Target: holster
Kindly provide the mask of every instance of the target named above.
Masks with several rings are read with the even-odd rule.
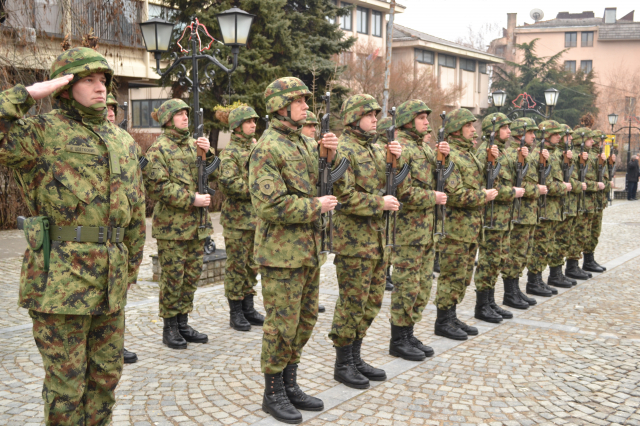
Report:
[[[23,230],[26,238],[29,249],[35,252],[42,250],[44,258],[44,267],[46,273],[49,269],[51,245],[50,228],[49,219],[45,216],[39,216],[26,218],[22,216],[17,217],[18,229]]]

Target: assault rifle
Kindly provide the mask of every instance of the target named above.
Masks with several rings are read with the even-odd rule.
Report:
[[[617,150],[613,144],[612,145],[612,150],[607,162],[609,176],[609,180],[613,182],[615,174],[616,168],[616,161],[613,160],[613,155],[617,155]],[[613,185],[609,194],[609,205],[612,205],[613,197]]]
[[[583,155],[585,146],[584,139],[585,134],[583,131],[581,134],[582,142],[580,147],[579,170],[579,179],[581,184],[585,182],[588,165],[587,160],[583,160]],[[582,213],[586,211],[585,198],[585,191],[586,190],[582,189],[578,203],[578,212]]]
[[[563,165],[562,163],[563,181],[566,183],[570,182],[570,179],[574,169],[574,166],[572,162],[568,157],[568,152],[571,148],[569,138],[569,132],[565,132],[565,136],[567,139],[565,143],[563,155]],[[564,218],[568,212],[567,211],[567,200],[568,196],[566,190],[563,197],[563,205],[562,216],[564,220]]]
[[[347,170],[350,164],[346,158],[343,158],[333,171],[332,169],[333,161],[335,155],[335,151],[330,151],[321,144],[319,144],[319,166],[318,197],[332,195],[333,184],[342,177]],[[322,228],[321,233],[321,253],[333,253],[333,231],[332,212],[328,212],[321,215]],[[325,101],[325,113],[321,120],[321,127],[320,138],[331,131],[329,126],[330,116],[330,92],[326,92],[326,95],[321,98]],[[334,210],[340,210],[342,206],[339,202]]]
[[[518,150],[518,155],[516,163],[516,187],[522,187],[523,180],[527,173],[529,168],[529,163],[525,164],[526,160],[522,152],[522,151],[525,146],[525,135],[523,135],[520,142],[520,146]],[[515,198],[511,216],[513,223],[520,223],[521,198]],[[517,214],[516,219],[513,219],[513,215],[517,209]]]
[[[488,190],[493,189],[495,180],[499,173],[501,167],[501,163],[497,163],[497,157],[494,157],[491,151],[495,138],[495,133],[496,117],[492,117],[492,130],[487,148],[486,182],[486,189]],[[489,229],[494,229],[494,200],[491,200],[490,209],[490,217],[489,226],[484,225],[484,228]],[[486,208],[485,206],[485,225],[486,223]]]
[[[539,185],[546,186],[546,179],[549,175],[551,171],[551,164],[547,164],[547,159],[543,155],[544,145],[546,141],[544,137],[545,128],[543,126],[542,131],[543,136],[540,144],[540,148],[538,170],[538,180]],[[546,194],[544,194],[539,197],[538,210],[538,222],[543,220],[547,220],[546,216]]]
[[[605,135],[601,135],[600,148],[600,153],[598,157],[597,174],[597,183],[604,183],[604,171],[606,160],[601,159],[604,152],[604,141],[607,137]],[[603,205],[603,199],[602,195],[603,191],[598,188],[597,192],[597,196],[598,204],[595,210],[603,210],[604,206]]]
[[[447,179],[454,169],[454,163],[450,161],[449,166],[445,169],[446,156],[438,151],[439,144],[444,141],[444,132],[446,121],[446,112],[444,111],[440,116],[442,120],[442,126],[438,132],[438,140],[436,144],[436,149],[437,153],[435,174],[436,180],[436,191],[440,192],[444,192],[444,186]],[[446,210],[445,205],[436,205],[435,216],[434,235],[446,236],[445,230]],[[440,231],[438,231],[438,224],[439,218],[441,223],[440,227]]]
[[[265,115],[265,117],[261,119],[264,121],[265,121],[265,130],[269,128],[270,126],[270,122],[269,115]]]
[[[396,174],[397,159],[389,150],[388,144],[387,146],[386,163],[385,172],[386,180],[385,195],[389,195],[396,196],[398,186],[406,178],[409,173],[409,166],[405,163],[400,171]],[[397,212],[385,211],[386,247],[395,246],[396,238],[396,228]],[[392,125],[386,130],[389,145],[395,139],[396,121],[396,109],[394,106],[390,112],[392,119]],[[399,207],[402,208],[402,203]]]
[[[220,160],[216,155],[211,162],[207,164],[206,159],[206,151],[198,147],[197,150],[197,155],[196,164],[198,172],[197,179],[199,194],[208,194],[213,197],[215,193],[215,190],[211,189],[208,184],[208,178],[220,165]],[[201,107],[194,115],[194,128],[195,130],[193,136],[196,140],[201,137],[203,137],[204,132],[203,131],[203,111]],[[199,228],[202,229],[206,227],[206,217],[208,214],[208,207],[200,207],[200,219]]]

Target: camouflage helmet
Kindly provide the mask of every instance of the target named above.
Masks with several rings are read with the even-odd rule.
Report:
[[[563,132],[563,128],[561,126],[557,121],[553,120],[548,120],[541,122],[538,126],[539,130],[544,130],[542,137],[546,139],[552,135],[557,134]]]
[[[432,127],[429,125],[428,125],[427,129],[427,133],[432,133],[433,131]]]
[[[237,128],[241,126],[246,120],[253,118],[258,119],[259,117],[253,108],[245,105],[240,107],[236,108],[229,113],[228,119],[230,131],[233,132]]]
[[[344,125],[348,125],[359,121],[363,116],[372,111],[380,112],[381,108],[375,99],[370,95],[364,94],[360,94],[349,97],[343,104],[341,110],[341,116]]]
[[[592,138],[592,134],[593,132],[590,128],[586,127],[579,127],[581,128],[576,128],[573,132],[573,143],[574,145],[579,144],[581,144],[587,140]]]
[[[78,80],[94,73],[104,73],[107,79],[106,86],[108,91],[110,89],[113,75],[113,70],[109,65],[105,57],[93,49],[85,47],[76,47],[68,50],[59,55],[52,64],[50,70],[50,80],[66,75],[73,74],[74,78],[69,84],[55,90],[52,94],[53,99],[59,97],[61,93],[65,92]]]
[[[501,113],[493,113],[488,115],[483,119],[482,124],[482,132],[485,134],[489,134],[493,131],[494,127],[494,123],[491,122],[494,117],[496,118],[495,125],[495,130],[499,130],[502,126],[511,124],[511,122],[505,114]]]
[[[448,113],[446,117],[445,132],[445,137],[449,135],[454,132],[461,130],[464,125],[468,123],[477,121],[473,114],[468,110],[464,108],[460,108],[452,111]]]
[[[399,128],[403,126],[412,122],[419,114],[424,113],[430,114],[432,110],[426,105],[423,101],[414,99],[415,100],[410,100],[403,103],[399,106],[396,112],[396,126]]]
[[[534,130],[532,131],[537,131],[538,127],[533,119],[529,117],[520,117],[511,122],[510,127],[513,136],[521,137],[525,135],[527,131]]]
[[[119,105],[116,99],[113,94],[109,93],[107,96],[106,102],[107,106],[113,106],[117,108]]]
[[[311,111],[307,111],[307,117],[304,124],[307,125],[312,125],[310,124],[317,125],[319,124],[319,122],[316,115],[312,112]]]
[[[297,97],[304,96],[306,98],[312,95],[307,86],[299,79],[295,77],[284,77],[276,80],[268,85],[264,93],[266,104],[266,109],[268,114],[274,113],[283,108],[288,107]]]
[[[602,136],[605,136],[604,132],[603,132],[600,130],[593,130],[592,133],[592,137],[594,141],[594,146],[601,144]]]
[[[572,128],[569,125],[565,124],[561,124],[561,126],[563,130],[564,133],[567,134],[572,135],[574,132]]]
[[[158,122],[159,122],[162,127],[166,126],[176,113],[184,109],[191,110],[191,107],[186,104],[182,99],[171,99],[166,101],[156,110],[151,114],[152,118]]]

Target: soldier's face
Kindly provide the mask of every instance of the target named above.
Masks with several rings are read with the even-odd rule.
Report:
[[[432,138],[432,134],[430,133],[428,133],[424,136],[423,141],[425,143],[430,143],[430,142]]]
[[[591,148],[593,146],[594,140],[591,138],[590,138],[585,141],[585,147],[587,148]]]
[[[429,124],[428,118],[428,114],[426,113],[421,113],[414,119],[414,123],[415,127],[418,132],[423,132],[427,131]]]
[[[508,125],[503,125],[505,126],[500,127],[499,131],[499,135],[500,139],[504,141],[505,140],[509,138],[511,134],[511,131]]]
[[[254,117],[243,122],[242,126],[242,130],[244,134],[249,135],[255,133],[256,125],[256,121]]]
[[[472,122],[469,122],[464,125],[461,130],[462,130],[462,134],[463,138],[467,139],[471,139],[472,138],[475,131],[475,129]]]
[[[173,122],[176,128],[180,129],[184,129],[188,128],[189,123],[187,110],[181,110],[173,116]]]
[[[377,120],[376,116],[377,112],[375,111],[370,111],[361,118],[359,125],[362,130],[366,132],[375,132],[377,127]]]
[[[88,107],[97,103],[102,103],[106,102],[107,91],[106,86],[107,79],[104,73],[94,73],[77,81],[72,87],[72,93],[75,100],[83,106]]]
[[[306,102],[305,97],[301,97],[297,98],[292,102],[291,107],[291,119],[294,121],[299,121],[305,119],[307,116],[307,111],[309,108]]]
[[[302,127],[302,129],[301,133],[305,136],[316,139],[315,138],[316,134],[316,126],[313,124],[307,124]]]
[[[115,111],[115,107],[110,105],[108,106],[107,107],[107,120],[111,122],[111,123],[115,123],[116,116]]]
[[[524,137],[525,139],[525,144],[529,146],[531,146],[532,145],[535,138],[535,134],[534,130],[530,130],[526,132]]]
[[[554,134],[552,134],[549,139],[549,142],[554,145],[559,143],[560,139],[560,134],[556,133]]]

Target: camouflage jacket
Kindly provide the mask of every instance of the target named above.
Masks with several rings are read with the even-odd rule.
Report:
[[[598,157],[600,154],[600,148],[592,147],[590,155],[591,160],[591,152],[594,156],[593,162],[594,166],[596,179],[596,192],[592,195],[593,197],[594,209],[604,209],[607,205],[607,195],[610,189],[610,185],[608,169],[606,161],[603,166],[603,177],[602,181],[605,185],[604,190],[600,191],[597,190],[598,172],[599,162]]]
[[[561,162],[559,159],[559,151],[561,151],[558,144],[554,145],[546,142],[545,147],[549,152],[548,164],[552,165],[550,173],[546,179],[546,184],[548,191],[546,198],[546,207],[541,209],[540,213],[548,220],[557,221],[562,221],[562,197],[566,192],[566,188],[563,180]]]
[[[297,268],[305,266],[317,266],[323,263],[326,256],[319,257],[320,247],[320,233],[321,203],[316,197],[319,161],[317,144],[314,140],[301,135],[300,130],[292,130],[277,119],[272,119],[269,127],[251,151],[249,163],[249,187],[253,206],[259,219],[256,230],[254,253],[254,259],[258,265],[283,268]]]
[[[478,159],[473,151],[473,145],[471,141],[465,141],[458,137],[450,135],[448,139],[451,149],[449,158],[456,165],[445,185],[445,191],[447,195],[445,232],[448,238],[467,243],[477,243],[482,230],[483,214],[486,198],[484,187],[484,165]]]
[[[396,241],[397,245],[428,245],[433,241],[434,209],[436,200],[435,191],[436,186],[435,175],[436,158],[434,152],[427,144],[423,142],[423,138],[405,129],[398,131],[397,140],[403,147],[402,160],[410,166],[410,173],[398,189],[398,200],[403,204],[401,209],[397,214],[397,230]]]
[[[525,159],[525,165],[529,164],[527,172],[523,179],[522,187],[526,190],[521,200],[520,213],[520,225],[535,225],[537,221],[538,198],[540,194],[538,187],[537,165],[538,161],[538,150],[530,150],[529,154]],[[513,166],[514,186],[517,175],[517,163],[519,143],[516,139],[512,138],[509,146],[506,150],[506,154],[509,158]],[[517,219],[517,213],[515,210],[513,214],[513,220]]]
[[[577,215],[578,201],[579,195],[581,192],[581,184],[579,180],[579,166],[575,160],[577,155],[573,150],[573,157],[569,166],[573,165],[573,170],[569,181],[572,186],[572,190],[566,194],[566,200],[562,202],[563,204],[563,211],[562,213],[564,218],[569,217],[573,217]],[[554,152],[557,156],[557,161],[560,163],[561,171],[564,166],[564,148],[565,144],[561,141],[558,149]],[[564,170],[562,173],[564,182]]]
[[[599,149],[593,147],[588,150],[588,157],[587,163],[588,167],[585,182],[587,186],[585,197],[585,205],[587,212],[592,213],[596,211],[596,195],[598,191],[597,178],[598,162],[597,157],[599,153]]]
[[[193,205],[198,187],[197,182],[196,154],[197,150],[194,139],[188,136],[179,135],[175,130],[165,129],[148,150],[145,157],[150,161],[145,170],[145,184],[148,196],[156,202],[153,213],[152,234],[153,238],[168,240],[183,240],[204,239],[212,233],[212,225],[209,215],[206,215],[206,228],[199,229],[200,215],[200,208]]]
[[[51,226],[124,227],[124,243],[103,243],[54,241],[51,248],[49,272],[45,272],[43,250],[25,252],[21,276],[19,303],[21,307],[41,312],[74,315],[96,315],[116,312],[125,306],[127,286],[136,281],[139,264],[142,259],[145,233],[144,195],[136,153],[136,144],[129,134],[106,120],[106,116],[89,117],[65,105],[46,114],[22,118],[35,103],[22,84],[0,93],[0,162],[12,168],[25,196],[28,207],[33,216],[48,216]]]
[[[224,233],[226,237],[235,230],[255,230],[257,220],[251,200],[248,183],[248,168],[249,156],[253,145],[251,141],[253,137],[243,138],[234,133],[231,137],[230,143],[220,155],[221,164],[218,181],[220,189],[226,197],[223,203],[221,212],[220,223],[224,228]]]
[[[500,171],[494,182],[494,188],[499,192],[495,199],[493,211],[494,215],[494,230],[499,231],[509,231],[511,228],[511,215],[515,198],[515,190],[513,189],[515,181],[515,163],[510,156],[506,155],[505,146],[505,142],[501,141],[496,138],[493,143],[498,147],[500,153],[496,163],[501,165]],[[489,141],[481,143],[477,151],[477,158],[484,165],[483,173],[486,181],[487,153]],[[491,219],[490,203],[487,204],[484,220],[488,223]]]
[[[334,216],[335,233],[334,238],[334,248],[340,255],[363,258],[379,259],[384,256],[384,226],[383,215],[384,199],[386,150],[384,146],[372,143],[372,139],[355,133],[350,129],[346,129],[340,136],[337,155],[335,162],[345,158],[350,162],[350,166],[344,176],[334,184],[333,192],[343,206]]]

